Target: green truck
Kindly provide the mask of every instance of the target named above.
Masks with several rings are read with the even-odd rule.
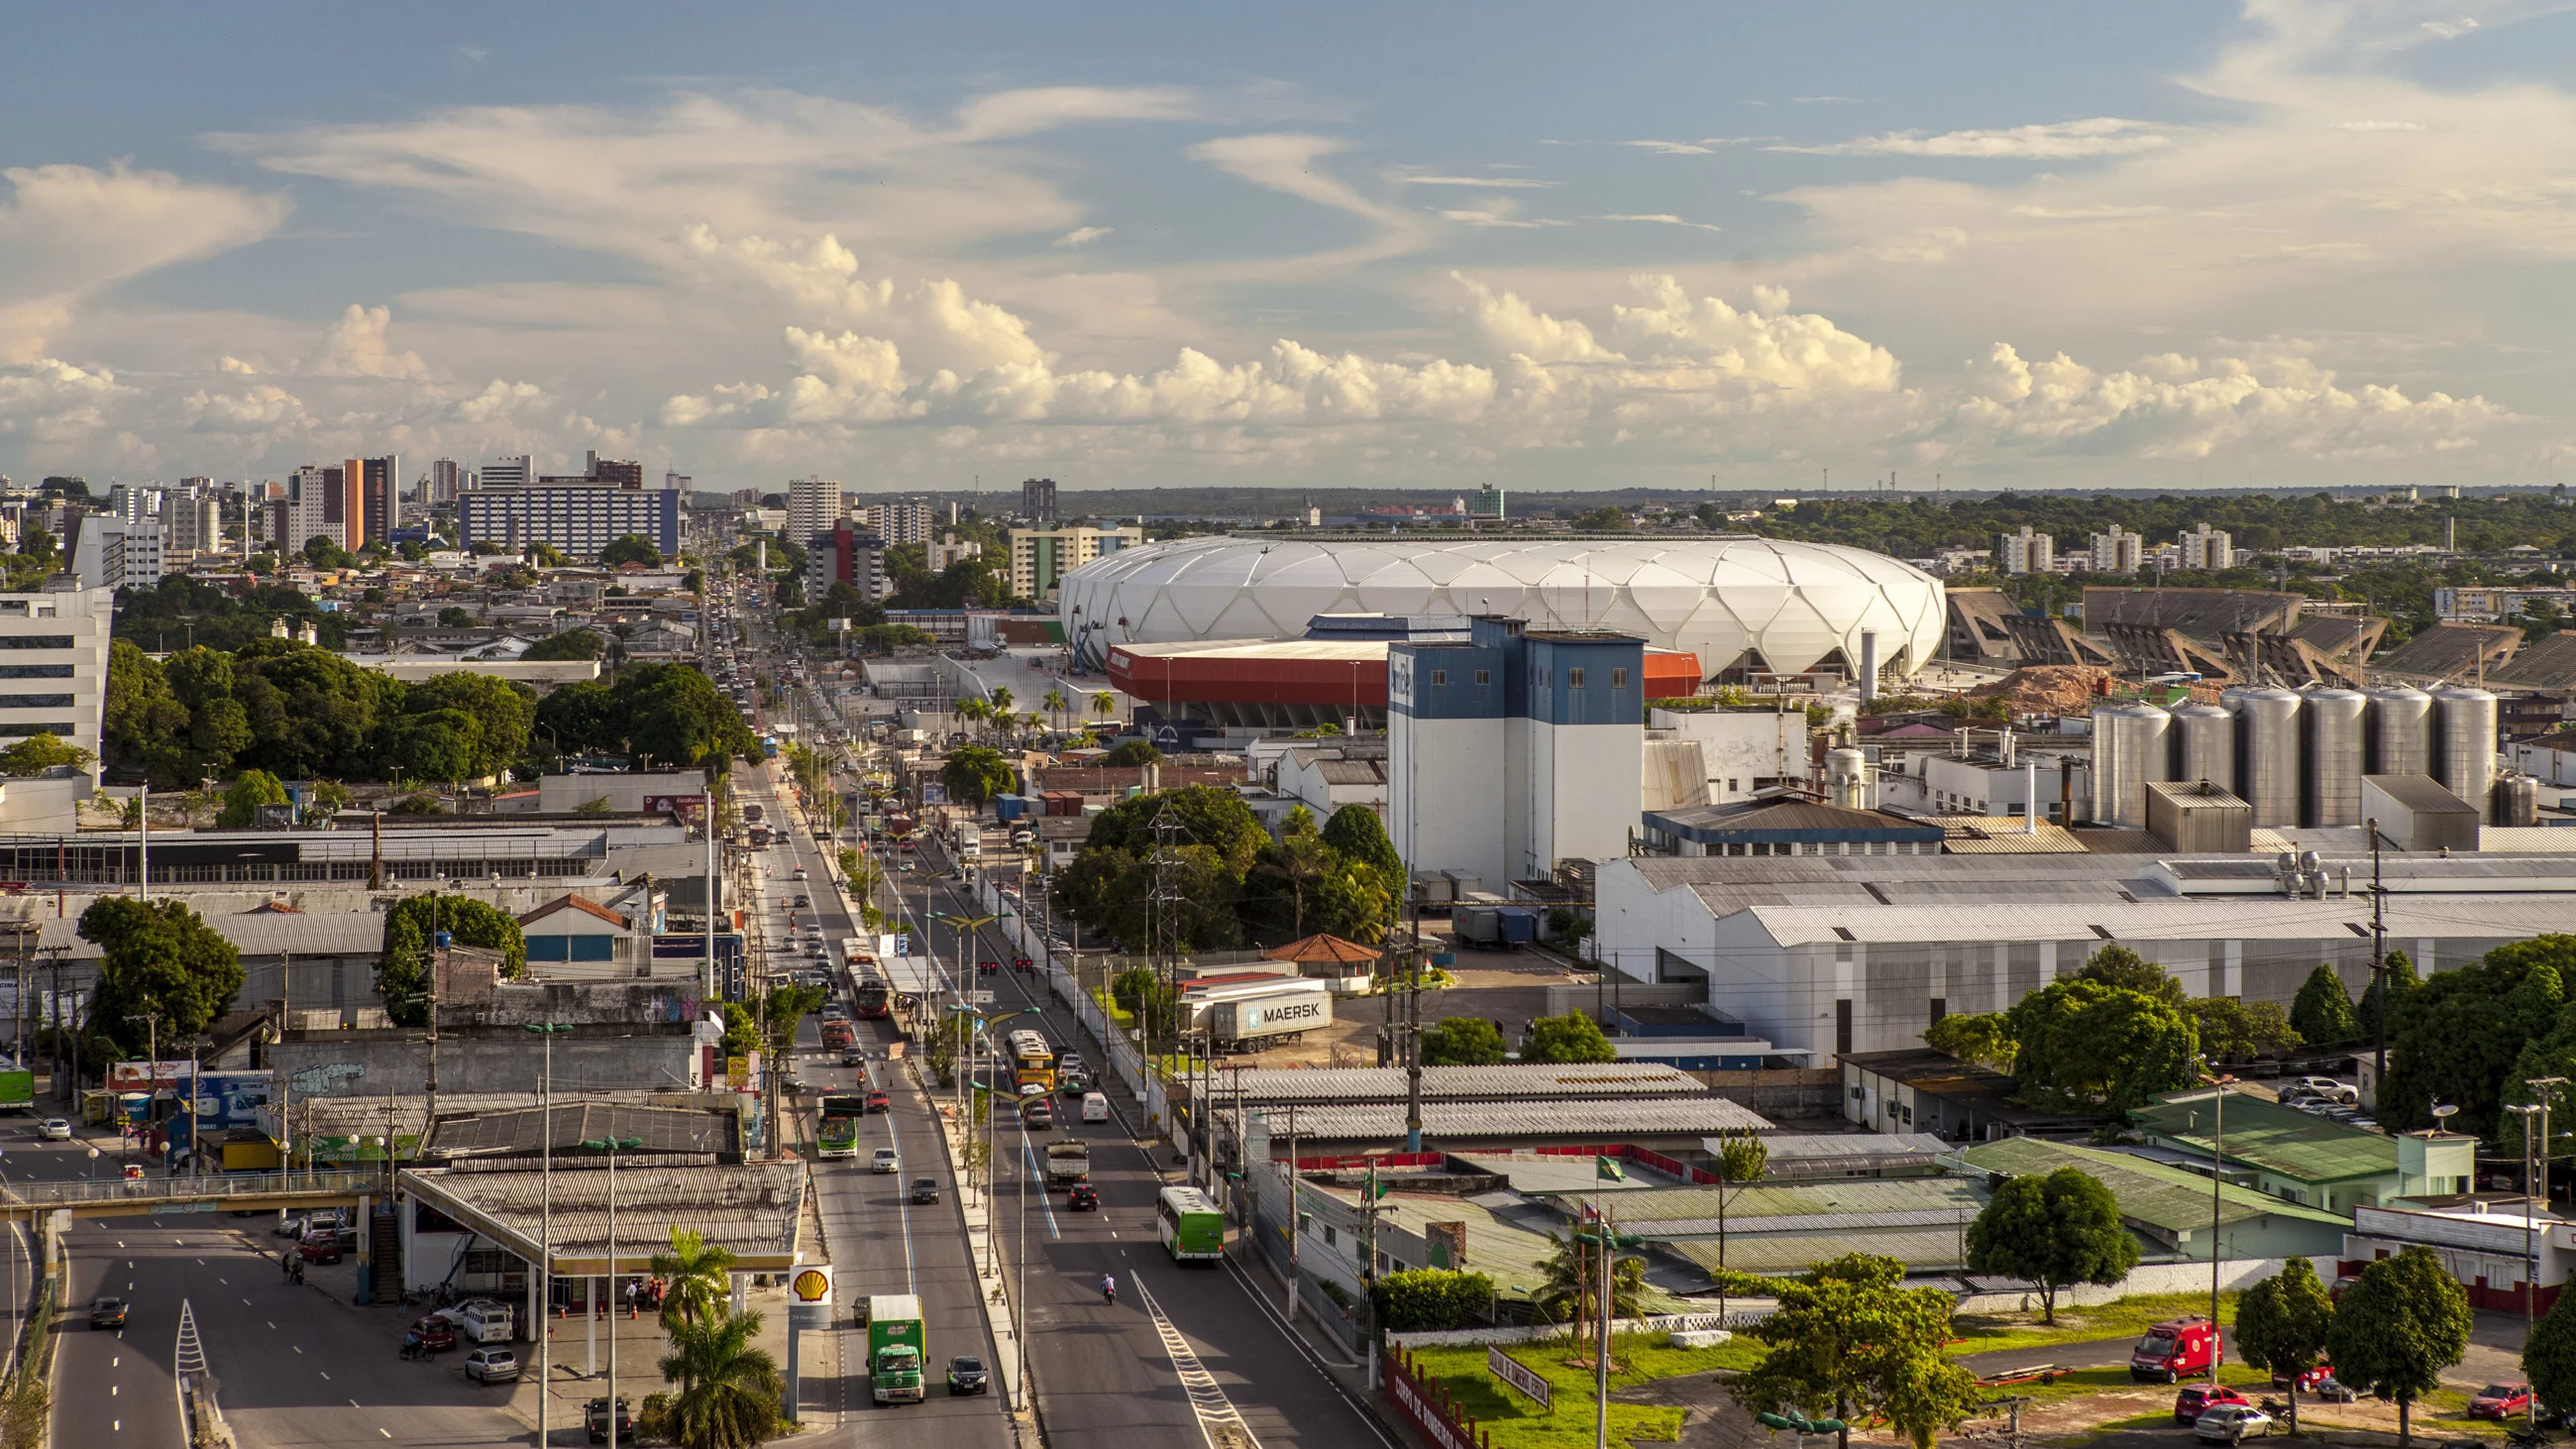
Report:
[[[874,1295],[865,1300],[868,1362],[874,1403],[919,1402],[924,1398],[925,1337],[920,1302],[916,1295]]]

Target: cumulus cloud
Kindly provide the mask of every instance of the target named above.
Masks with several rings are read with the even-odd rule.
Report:
[[[40,358],[28,363],[0,367],[0,434],[45,445],[84,441],[108,426],[112,411],[134,393],[106,369],[86,369],[58,359]]]
[[[242,246],[272,232],[288,214],[285,200],[229,187],[187,182],[167,172],[134,170],[121,163],[105,169],[68,164],[0,170],[12,193],[0,209],[0,363],[32,362],[84,301],[129,278]]]
[[[189,394],[182,405],[190,431],[248,437],[279,435],[295,430],[307,421],[303,403],[298,397],[275,385],[262,384],[232,394],[199,390]]]
[[[1936,133],[1902,131],[1826,145],[1775,144],[1770,150],[1805,154],[2056,160],[2132,155],[2157,150],[2171,144],[2170,137],[2138,121],[2106,117],[1996,129],[1981,129]]]
[[[356,303],[349,305],[324,340],[322,352],[312,370],[319,376],[415,379],[427,376],[427,366],[416,352],[394,350],[387,337],[392,315],[387,307],[368,308]]]

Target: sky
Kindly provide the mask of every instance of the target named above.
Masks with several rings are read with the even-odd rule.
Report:
[[[406,468],[533,452],[542,471],[577,471],[585,449],[734,489],[818,473],[858,490],[1164,486],[1851,489],[2547,484],[2576,476],[2576,15],[2568,4],[2310,0],[2006,3],[1304,5],[447,4],[16,7],[0,23],[0,473],[136,480],[278,476],[304,462],[398,451]]]

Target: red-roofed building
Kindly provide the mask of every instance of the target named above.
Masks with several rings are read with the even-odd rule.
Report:
[[[629,966],[650,960],[646,953],[647,938],[629,918],[579,895],[568,893],[517,918],[526,937],[528,963],[541,969],[545,963],[604,963]]]

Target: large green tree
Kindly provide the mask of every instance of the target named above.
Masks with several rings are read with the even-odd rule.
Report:
[[[230,1008],[244,981],[238,950],[183,903],[167,900],[150,902],[119,896],[99,898],[86,908],[77,928],[82,938],[99,946],[102,954],[90,1025],[91,1034],[110,1040],[127,1055],[140,1057],[155,1037],[163,1047],[176,1047],[195,1038]]]
[[[217,828],[242,829],[256,825],[260,806],[290,804],[289,796],[282,783],[265,771],[247,769],[226,788],[223,805],[217,819]]]
[[[1492,1022],[1482,1018],[1460,1016],[1444,1018],[1422,1032],[1421,1057],[1424,1066],[1469,1065],[1493,1065],[1502,1063],[1506,1057],[1505,1042],[1499,1030]]]
[[[476,733],[467,751],[465,775],[439,775],[426,770],[414,772],[424,778],[451,779],[499,776],[527,752],[537,704],[535,693],[524,685],[474,673],[461,671],[431,677],[409,687],[402,704],[407,715],[461,713],[474,722]]]
[[[2563,980],[2576,966],[2576,935],[2546,935],[2498,947],[2476,963],[2439,973],[2400,1000],[2392,991],[2388,1077],[2378,1097],[2377,1116],[2402,1130],[2430,1126],[2432,1105],[2445,1102],[2461,1108],[2449,1127],[2489,1139],[2499,1135],[2507,1077],[2532,1041],[2552,1033],[2563,1005]]]
[[[616,539],[600,550],[598,560],[603,566],[614,568],[630,562],[641,564],[647,568],[659,568],[664,560],[659,549],[648,539],[640,535],[629,534]]]
[[[2011,1073],[2015,1064],[2016,1045],[2006,1013],[1958,1014],[1946,1015],[1926,1028],[1923,1034],[1925,1045],[1961,1060],[1986,1066],[1997,1071]]]
[[[520,657],[523,661],[573,661],[598,659],[604,654],[606,646],[603,637],[591,629],[583,628],[555,634],[532,644]]]
[[[2464,1358],[2473,1320],[2464,1289],[2428,1248],[2408,1245],[2392,1257],[2368,1264],[2358,1282],[2343,1293],[2327,1336],[2326,1350],[2340,1381],[2398,1404],[2400,1445],[2410,1442],[2412,1403],[2440,1386],[2442,1372]]]
[[[1354,803],[1345,805],[1334,811],[1322,830],[1322,839],[1343,857],[1369,865],[1392,886],[1401,888],[1406,880],[1404,863],[1392,844],[1377,811],[1368,805]]]
[[[1605,1063],[1617,1061],[1617,1053],[1597,1023],[1577,1010],[1560,1016],[1540,1017],[1530,1022],[1519,1057],[1524,1063]]]
[[[102,734],[108,772],[122,777],[141,777],[159,789],[177,789],[191,784],[185,741],[190,721],[189,711],[173,694],[162,666],[129,641],[119,638],[111,642],[109,670],[103,704]]]
[[[2560,1292],[2547,1315],[2540,1321],[2523,1352],[2521,1364],[2537,1398],[2547,1406],[2576,1403],[2576,1292]]]
[[[2307,1257],[2289,1257],[2280,1271],[2244,1290],[2238,1298],[2235,1342],[2240,1356],[2251,1367],[2268,1369],[2289,1381],[2289,1432],[2297,1434],[2297,1386],[2299,1376],[2317,1366],[2324,1356],[2334,1316],[2334,1302]]]
[[[2363,1039],[2364,1032],[2350,995],[2332,964],[2321,962],[2304,981],[2295,998],[2289,1014],[2289,1023],[2308,1043],[2328,1048],[2350,1044]]]
[[[2070,1165],[2044,1175],[2017,1176],[2004,1183],[1968,1227],[1967,1265],[1971,1272],[1992,1273],[2037,1284],[2042,1296],[2044,1321],[2053,1324],[2055,1298],[2062,1289],[2079,1284],[2112,1285],[2124,1279],[2139,1260],[2139,1245],[2123,1223],[2116,1198],[2099,1180]]]
[[[263,769],[284,779],[321,775],[365,779],[374,775],[374,733],[381,717],[395,711],[402,686],[381,673],[360,668],[332,651],[287,640],[258,640],[237,652],[235,694],[244,709],[252,740],[235,758],[244,766]]]
[[[2185,1003],[2185,1008],[2194,1023],[2202,1052],[2208,1059],[2243,1058],[2295,1049],[2305,1041],[2276,1001],[2246,1002],[2236,997],[2195,998]]]
[[[403,1026],[421,1026],[427,1019],[428,954],[436,931],[448,932],[456,944],[486,948],[502,953],[502,975],[513,978],[523,971],[526,960],[526,938],[516,918],[483,902],[459,894],[431,892],[404,898],[387,911],[376,981],[391,1018]]]
[[[1978,1401],[1975,1376],[1946,1357],[1954,1300],[1939,1288],[1904,1289],[1905,1265],[1893,1259],[1855,1253],[1818,1265],[1801,1279],[1780,1286],[1778,1310],[1748,1331],[1769,1349],[1760,1364],[1729,1382],[1728,1392],[1747,1411],[1768,1412],[1789,1405],[1817,1418],[1883,1417],[1918,1449],[1930,1449],[1939,1433],[1957,1428]]]
[[[777,1435],[784,1384],[770,1355],[755,1344],[762,1317],[758,1313],[722,1313],[704,1321],[669,1328],[670,1351],[659,1359],[658,1368],[673,1388],[663,1429],[680,1449],[752,1449]]]
[[[2124,1111],[2191,1082],[2199,1047],[2196,1029],[2188,1015],[2162,998],[2092,979],[2060,980],[2016,1003],[2007,1014],[2015,1045],[2015,1076],[2034,1096],[2074,1106]]]
[[[1006,792],[1016,778],[1016,773],[1006,759],[995,749],[969,746],[952,751],[942,765],[941,780],[953,802],[979,808],[997,795]]]

